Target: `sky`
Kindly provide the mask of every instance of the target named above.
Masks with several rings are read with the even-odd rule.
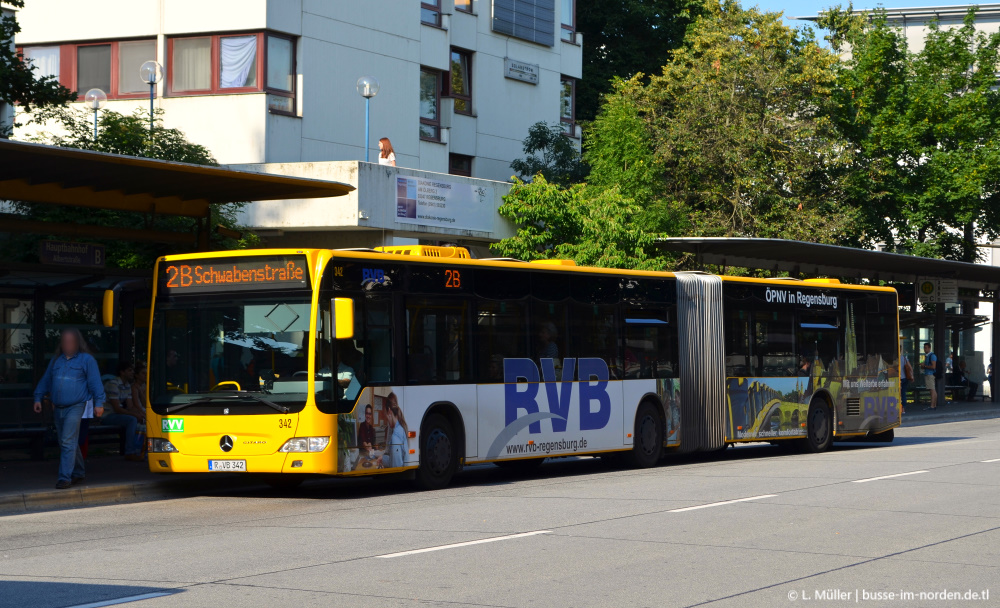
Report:
[[[789,26],[796,27],[801,26],[804,22],[787,18],[793,16],[813,16],[825,9],[838,4],[846,7],[850,0],[744,0],[740,3],[746,8],[755,4],[761,9],[769,11],[782,11],[786,18],[786,22]],[[958,2],[950,0],[854,0],[854,9],[870,9],[882,6],[886,8],[894,8],[955,5],[975,3],[971,0],[966,2]],[[992,0],[983,0],[987,2]]]

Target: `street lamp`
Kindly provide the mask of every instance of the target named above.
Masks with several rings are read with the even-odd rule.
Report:
[[[140,76],[150,87],[150,140],[153,136],[154,120],[154,106],[155,86],[160,80],[162,76],[162,67],[153,59],[142,64],[140,68]]]
[[[357,82],[357,89],[360,95],[366,99],[365,139],[365,162],[369,162],[370,141],[369,136],[370,114],[370,99],[378,94],[379,88],[378,80],[373,77],[363,76]]]
[[[98,88],[94,88],[87,91],[85,95],[85,101],[94,112],[94,139],[96,143],[98,133],[98,110],[103,107],[107,100],[107,96],[105,92]]]

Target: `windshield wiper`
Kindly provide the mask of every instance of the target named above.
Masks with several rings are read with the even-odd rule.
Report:
[[[241,400],[247,399],[255,401],[267,406],[281,413],[289,413],[289,408],[249,393],[229,393],[205,397],[188,402],[170,406],[164,410],[164,414],[170,414],[197,405],[205,405],[222,401]]]

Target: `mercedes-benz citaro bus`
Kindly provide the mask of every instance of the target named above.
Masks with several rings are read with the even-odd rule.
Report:
[[[834,440],[860,437],[889,442],[900,421],[897,292],[889,288],[841,284],[835,280],[767,280],[692,273],[643,272],[578,267],[569,261],[474,260],[464,248],[414,246],[362,250],[259,250],[167,256],[158,260],[150,326],[147,430],[150,470],[157,473],[232,472],[262,475],[275,484],[293,485],[309,475],[358,476],[410,472],[424,488],[442,488],[467,463],[490,463],[513,468],[530,468],[549,458],[600,454],[639,467],[653,466],[665,453],[719,450],[738,442],[783,442],[807,452],[825,451]]]

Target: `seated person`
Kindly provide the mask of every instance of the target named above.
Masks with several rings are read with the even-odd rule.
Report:
[[[143,462],[144,460],[140,455],[141,447],[138,442],[137,427],[141,424],[145,424],[144,411],[133,405],[132,393],[130,384],[135,380],[135,372],[133,364],[128,361],[121,361],[117,369],[117,376],[105,382],[104,387],[106,397],[101,424],[124,427],[126,435],[126,460]],[[97,407],[95,413],[102,409]]]

